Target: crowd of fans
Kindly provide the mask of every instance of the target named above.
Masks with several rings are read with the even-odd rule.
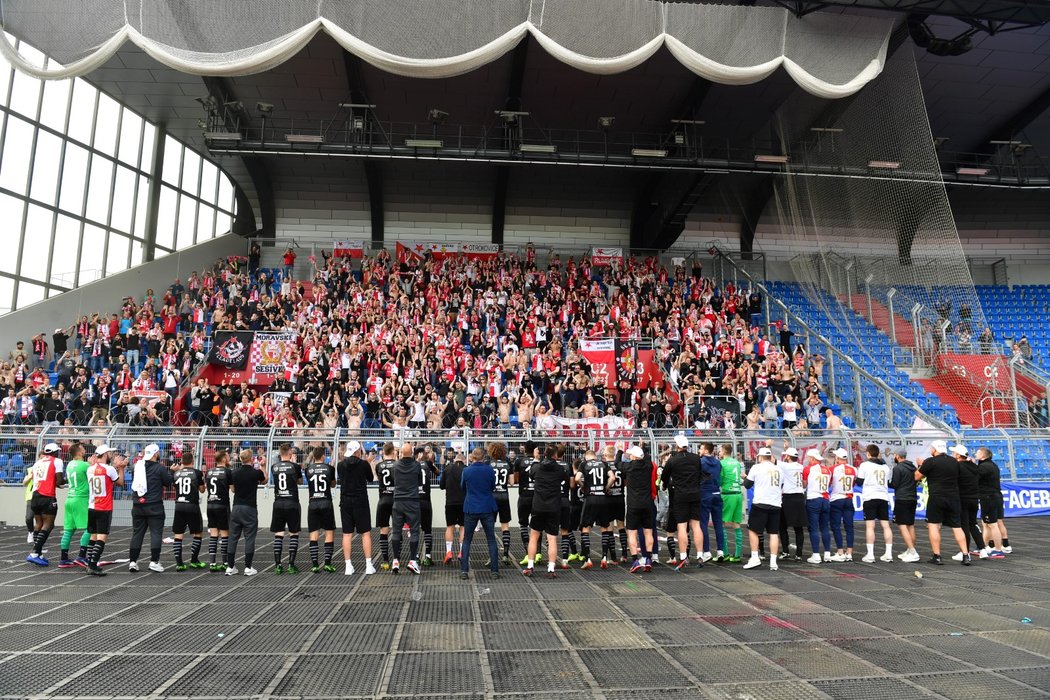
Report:
[[[143,298],[125,298],[118,313],[84,315],[69,326],[16,343],[0,370],[0,407],[5,423],[168,425],[173,422],[201,425],[343,428],[484,428],[551,427],[552,417],[627,416],[640,427],[779,427],[802,430],[839,419],[827,413],[822,396],[823,357],[808,355],[786,327],[762,327],[762,296],[729,284],[720,289],[704,276],[699,260],[666,267],[655,257],[624,259],[624,264],[597,268],[588,257],[551,256],[541,264],[531,246],[521,255],[504,253],[490,259],[415,257],[399,262],[385,250],[359,260],[325,254],[312,262],[312,280],[293,281],[294,253],[285,253],[281,269],[262,269],[257,246],[248,257],[218,260],[212,268],[173,283],[159,295],[149,289]],[[282,376],[268,387],[198,381],[186,391],[182,415],[173,414],[174,401],[206,356],[213,333],[225,330],[278,330],[298,333],[297,347]],[[610,390],[580,353],[579,340],[611,337],[634,339],[652,346],[662,377],[640,388],[626,380]]]

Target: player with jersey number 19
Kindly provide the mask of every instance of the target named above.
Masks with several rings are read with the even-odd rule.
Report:
[[[892,469],[879,457],[880,451],[877,445],[870,444],[866,449],[867,459],[861,463],[857,475],[857,483],[862,489],[861,495],[866,529],[866,546],[867,552],[861,561],[874,564],[875,528],[876,520],[881,522],[885,545],[885,554],[879,559],[883,562],[893,562],[892,545],[893,537],[889,519],[889,495],[888,490]]]
[[[806,561],[811,564],[818,564],[831,561],[830,509],[829,494],[832,470],[824,464],[824,457],[817,449],[811,449],[806,452],[806,465],[803,469],[802,477],[806,490],[806,508],[811,545],[813,553]],[[823,550],[823,559],[820,557]]]
[[[767,447],[761,447],[758,452],[758,461],[752,467],[745,478],[744,483],[745,488],[754,489],[752,506],[749,513],[748,524],[751,553],[749,561],[744,565],[745,569],[757,568],[761,563],[759,552],[759,538],[764,532],[769,534],[770,571],[778,570],[777,558],[779,549],[779,526],[783,496],[783,473],[779,464],[773,460],[772,451]]]
[[[25,561],[41,566],[48,566],[49,562],[43,555],[43,548],[53,528],[58,509],[56,489],[65,485],[64,462],[57,456],[60,452],[60,447],[54,443],[49,443],[44,446],[43,452],[33,466],[31,470],[33,489],[31,501],[31,508],[34,518],[34,548]]]
[[[115,454],[112,448],[105,444],[98,447],[95,452],[95,460],[87,474],[89,489],[88,531],[93,544],[88,555],[88,574],[102,577],[106,573],[101,569],[100,562],[111,527],[113,506],[113,491],[114,485],[124,486],[123,468],[127,461],[124,457]]]
[[[833,452],[837,462],[832,469],[830,496],[830,525],[838,552],[830,558],[834,562],[853,562],[854,528],[854,511],[853,490],[857,473],[855,468],[847,460],[849,453],[840,447]],[[843,531],[845,535],[845,552],[843,548]]]

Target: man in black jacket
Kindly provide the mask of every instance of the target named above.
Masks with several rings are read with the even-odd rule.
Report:
[[[362,446],[358,441],[350,441],[345,449],[344,458],[337,466],[340,486],[340,506],[343,534],[342,545],[345,564],[345,575],[351,575],[355,572],[351,559],[352,540],[355,533],[360,535],[366,564],[365,575],[373,575],[376,571],[373,564],[370,532],[371,528],[371,516],[367,490],[367,484],[375,479],[374,469],[371,464],[361,458]]]
[[[129,571],[135,572],[139,571],[138,560],[147,528],[151,535],[151,545],[149,569],[154,572],[163,572],[164,568],[159,562],[162,546],[164,522],[163,488],[174,484],[172,472],[158,461],[159,446],[155,443],[145,446],[142,459],[135,463],[132,484],[133,497],[132,516],[133,532],[130,544],[129,557]]]
[[[967,550],[971,555],[975,553],[982,559],[988,558],[980,528],[977,523],[979,507],[978,466],[968,458],[968,449],[963,445],[954,445],[951,450],[959,463],[959,486],[962,528],[966,539]],[[953,560],[962,561],[961,553],[953,556]]]
[[[688,531],[691,531],[696,549],[696,566],[702,566],[702,534],[700,524],[700,487],[703,474],[699,455],[689,452],[689,440],[681,434],[674,437],[676,450],[668,459],[663,468],[661,478],[664,488],[669,490],[674,519],[677,524],[677,536],[680,547],[679,560],[674,567],[680,570],[688,566]]]
[[[407,523],[410,528],[410,558],[407,569],[417,576],[420,572],[417,556],[420,540],[420,503],[419,490],[423,483],[421,466],[413,459],[414,449],[412,443],[404,443],[400,450],[400,459],[394,464],[393,471],[394,486],[390,542],[393,558],[391,568],[392,574],[398,574],[400,570],[401,539],[403,526]]]
[[[564,447],[560,445],[549,445],[543,460],[530,466],[530,475],[534,491],[532,509],[529,522],[530,536],[527,553],[527,567],[521,572],[527,576],[532,576],[541,534],[546,533],[548,544],[548,577],[556,578],[555,567],[558,548],[558,535],[561,530],[562,495],[565,484],[573,485],[573,476],[570,467],[560,460],[564,453]]]
[[[907,459],[907,450],[902,447],[894,451],[894,462],[889,485],[894,491],[894,499],[893,518],[905,543],[905,550],[898,555],[899,560],[909,563],[918,562],[921,558],[915,549],[915,513],[917,505],[917,496],[915,470],[915,465]]]

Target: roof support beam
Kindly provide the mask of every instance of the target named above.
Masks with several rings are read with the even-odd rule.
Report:
[[[143,250],[143,262],[150,262],[154,260],[156,255],[156,247],[157,229],[163,167],[166,139],[166,125],[162,123],[156,125],[156,133],[152,158],[152,169],[153,175],[149,180]]]
[[[370,219],[370,240],[374,248],[382,247],[385,237],[385,220],[382,167],[379,162],[371,160],[363,160],[363,168],[369,195]],[[364,64],[360,58],[344,49],[343,59],[350,96],[350,103],[368,104],[366,85],[363,72]]]
[[[763,174],[747,193],[741,204],[740,245],[741,259],[748,260],[753,260],[755,234],[757,230],[758,223],[765,209],[772,198],[774,184],[773,175],[767,175]]]
[[[493,190],[491,228],[491,243],[503,245],[504,241],[506,206],[510,169],[508,165],[500,165],[495,167],[495,176],[493,180]],[[522,111],[521,97],[530,39],[527,34],[514,49],[508,86],[507,97],[504,104],[504,109],[510,111]]]

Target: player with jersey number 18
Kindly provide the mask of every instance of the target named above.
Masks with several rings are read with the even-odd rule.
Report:
[[[206,490],[204,474],[194,465],[194,456],[186,450],[182,456],[179,464],[172,465],[173,477],[176,494],[172,531],[174,540],[173,551],[176,563],[176,571],[186,571],[188,567],[183,558],[183,542],[186,529],[191,533],[191,561],[188,566],[195,569],[204,568],[204,564],[198,560],[202,543],[203,525],[199,503],[199,495]]]

